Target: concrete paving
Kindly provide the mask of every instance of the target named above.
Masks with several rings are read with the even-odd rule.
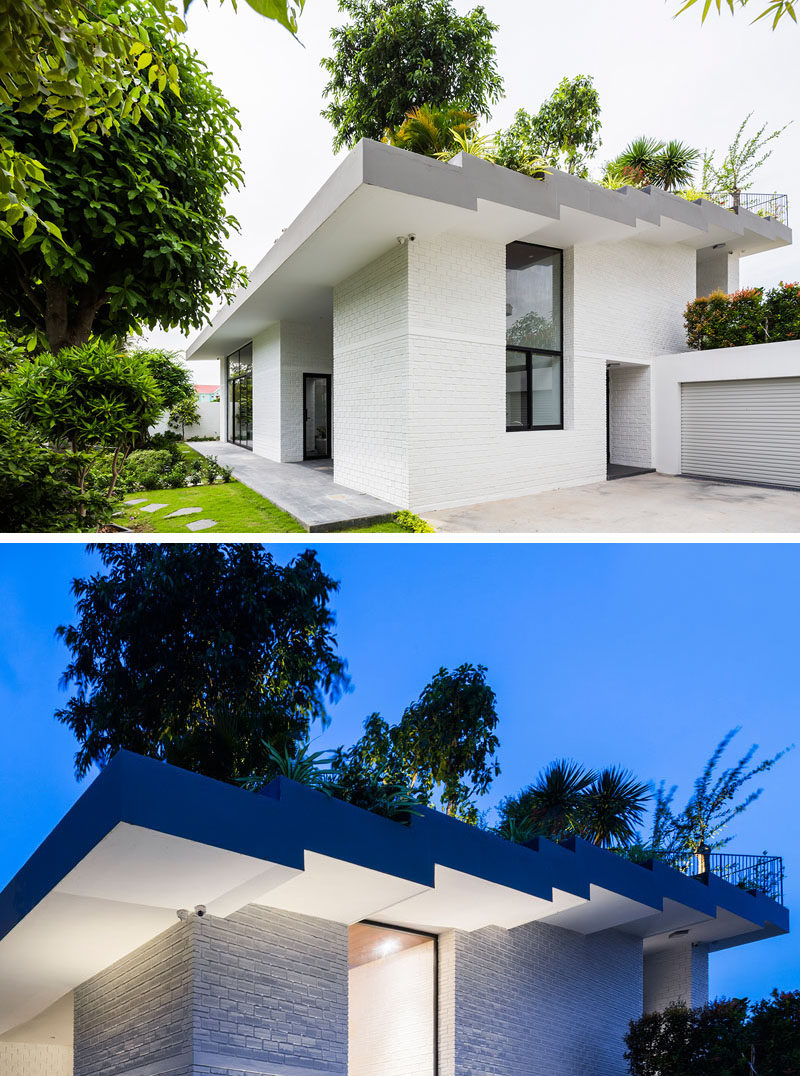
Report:
[[[677,477],[652,473],[638,476],[469,506],[428,512],[423,515],[439,533],[708,533],[800,533],[800,492],[795,492]]]
[[[352,526],[364,526],[387,519],[398,510],[396,506],[334,483],[332,461],[308,461],[304,463],[279,463],[266,459],[238,446],[220,442],[192,442],[192,447],[206,456],[216,456],[220,464],[230,466],[236,479],[263,496],[294,518],[309,532],[337,531]]]

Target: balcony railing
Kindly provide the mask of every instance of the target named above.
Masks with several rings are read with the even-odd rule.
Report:
[[[748,192],[710,192],[703,196],[728,209],[742,208],[761,216],[775,218],[781,223],[788,226],[788,198],[786,194],[763,194]]]
[[[658,856],[663,862],[687,875],[707,883],[709,875],[714,875],[753,894],[763,895],[783,905],[783,879],[784,875],[782,857],[755,855],[730,854],[723,852],[709,852],[700,854],[684,853]]]

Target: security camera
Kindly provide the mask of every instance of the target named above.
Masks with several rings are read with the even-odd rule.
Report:
[[[201,918],[205,916],[207,911],[206,906],[202,905],[195,906],[195,913],[197,917]]]
[[[184,908],[177,910],[177,918],[181,921],[186,921],[189,919],[190,915],[189,911]]]
[[[412,243],[416,241],[416,234],[412,233],[407,236],[409,242]]]

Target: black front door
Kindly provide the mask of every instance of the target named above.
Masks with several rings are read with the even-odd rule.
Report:
[[[326,459],[332,456],[331,418],[331,375],[303,374],[303,420],[304,442],[304,459]]]

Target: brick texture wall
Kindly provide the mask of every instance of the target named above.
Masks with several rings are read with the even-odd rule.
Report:
[[[74,1076],[125,1076],[147,1066],[152,1074],[168,1073],[172,1076],[191,1076],[193,930],[189,922],[176,925],[86,982],[75,991]]]
[[[613,930],[585,936],[536,922],[509,931],[491,927],[470,934],[457,932],[443,936],[440,947],[440,1076],[529,1076],[543,1072],[550,1076],[622,1076],[628,1070],[623,1059],[623,1036],[631,1019],[642,1015],[642,942]]]
[[[410,380],[409,375],[408,247],[398,246],[334,288],[334,393],[333,412],[335,481],[404,507],[409,503]]]
[[[281,350],[280,327],[277,323],[253,339],[253,451],[270,459],[281,461]]]
[[[448,235],[395,249],[339,286],[334,292],[335,480],[418,511],[506,497],[603,480],[606,472],[606,369],[608,361],[642,360],[685,349],[682,316],[686,302],[696,293],[696,253],[688,247],[651,245],[638,240],[582,246],[564,251],[564,430],[505,432],[505,244]],[[644,423],[636,438],[644,440]]]
[[[73,1076],[73,1061],[71,1048],[65,1046],[49,1045],[37,1045],[18,1043],[0,1043],[0,1076]]]
[[[659,952],[647,954],[644,959],[643,999],[645,1012],[659,1011],[671,1004],[682,1003],[690,1007],[694,1007],[706,1004],[708,1000],[708,946],[695,944],[687,943]]]
[[[280,350],[281,372],[280,398],[281,430],[280,460],[284,462],[303,461],[303,373],[331,374],[333,367],[333,346],[331,325],[327,320],[306,323],[282,322],[280,326]]]
[[[609,435],[610,459],[612,463],[646,468],[652,466],[651,403],[651,372],[649,366],[626,366],[609,368]]]

